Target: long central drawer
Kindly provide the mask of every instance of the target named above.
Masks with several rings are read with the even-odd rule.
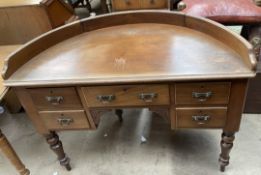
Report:
[[[163,105],[168,105],[170,100],[169,99],[169,90],[168,85],[123,85],[121,86],[101,86],[83,87],[82,89],[86,100],[89,107],[98,107],[113,106],[115,107],[120,106],[118,107],[127,106],[125,107],[132,106],[140,106]]]

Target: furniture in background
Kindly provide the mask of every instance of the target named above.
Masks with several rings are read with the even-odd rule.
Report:
[[[90,0],[67,0],[68,3],[74,8],[84,7],[88,9],[89,12],[92,12],[92,8],[90,2]]]
[[[110,12],[120,11],[129,10],[149,9],[169,9],[170,7],[171,0],[101,0],[102,7],[107,6],[107,11]]]
[[[74,14],[73,10],[65,3],[61,0],[11,0],[13,1],[5,0],[1,0],[0,3],[0,45],[4,45],[23,44],[31,39],[57,27],[64,25],[66,23],[76,20],[77,18]]]
[[[261,62],[261,57],[260,53],[261,45],[261,7],[260,0],[236,0],[232,1],[224,0],[215,1],[205,0],[177,0],[172,7],[178,9],[182,12],[189,15],[196,16],[205,17],[226,25],[243,25],[242,34],[254,47],[256,57],[259,62],[257,70],[257,76],[249,81],[249,88],[246,100],[245,112],[250,113],[261,113],[261,70],[260,66]]]
[[[17,170],[18,171],[20,175],[28,175],[30,174],[29,170],[25,167],[5,136],[0,129],[0,149],[10,161]],[[1,110],[0,111],[0,116],[4,111],[4,107],[2,106],[6,106],[9,107],[9,111],[16,112],[20,110],[21,106],[17,98],[14,93],[14,91],[9,91],[9,88],[4,87],[3,84],[3,80],[4,79],[0,78],[0,101],[1,105],[0,106]],[[0,46],[0,67],[2,70],[4,63],[4,58],[12,52],[20,47],[20,45],[15,45],[13,46]]]
[[[30,173],[30,172],[25,166],[20,159],[16,153],[7,139],[0,129],[0,149],[5,155],[14,166],[16,168],[20,175],[29,175]]]
[[[69,160],[64,151],[56,131],[73,130],[93,130],[98,128],[101,116],[112,109],[133,108],[147,108],[167,118],[171,129],[188,129],[192,128],[203,129],[222,129],[221,152],[219,160],[222,172],[229,163],[229,153],[233,145],[235,134],[239,129],[248,79],[255,76],[256,62],[252,46],[243,38],[230,31],[225,27],[209,20],[166,11],[145,10],[116,13],[82,20],[60,28],[45,35],[40,36],[9,57],[2,75],[6,86],[14,89],[25,110],[39,133],[45,136],[50,147],[57,155],[61,165],[70,170]],[[118,110],[118,115],[122,115],[122,111]]]

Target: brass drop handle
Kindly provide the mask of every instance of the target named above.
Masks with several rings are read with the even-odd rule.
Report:
[[[139,95],[139,99],[143,100],[145,102],[153,102],[153,99],[157,98],[158,94],[157,96],[157,93],[142,93],[140,94]]]
[[[193,121],[197,122],[197,124],[201,125],[206,124],[207,120],[208,122],[210,118],[210,116],[206,115],[196,115],[192,116]]]
[[[61,104],[64,99],[62,96],[46,96],[46,100],[52,104],[53,105],[57,105]]]
[[[108,103],[109,103],[116,99],[115,95],[99,95],[95,98],[97,98],[97,100],[105,104]]]
[[[198,101],[203,102],[205,101],[213,95],[214,94],[210,91],[208,92],[192,92],[192,97],[198,99]]]
[[[73,124],[73,119],[71,118],[66,118],[62,117],[57,119],[58,123],[62,126],[67,126],[71,124],[72,122]]]

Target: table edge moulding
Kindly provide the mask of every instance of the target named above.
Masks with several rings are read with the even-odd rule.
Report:
[[[239,130],[247,87],[248,79],[255,76],[257,64],[252,46],[246,40],[219,24],[210,20],[167,11],[140,10],[115,13],[79,20],[48,32],[30,41],[7,58],[2,73],[5,86],[14,89],[22,105],[39,133],[45,136],[51,148],[57,155],[61,165],[70,170],[69,160],[64,151],[56,131],[71,130],[94,130],[98,128],[101,116],[107,112],[113,110],[122,122],[123,108],[147,108],[165,118],[171,129],[187,129],[191,128],[206,129],[222,129],[221,152],[219,160],[221,172],[229,163],[229,155],[235,137],[235,133]],[[190,52],[184,53],[188,48],[194,50]],[[117,63],[109,63],[113,60]],[[193,61],[185,60],[189,58]]]

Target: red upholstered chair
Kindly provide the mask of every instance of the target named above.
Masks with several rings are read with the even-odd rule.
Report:
[[[256,52],[256,56],[259,61],[258,68],[258,73],[256,78],[250,81],[248,94],[246,104],[245,112],[261,113],[261,56],[260,52],[261,42],[261,0],[173,0],[173,8],[182,12],[189,15],[196,16],[205,17],[213,20],[220,23],[228,25],[243,25],[243,27],[241,35],[243,36],[252,43]]]
[[[261,8],[256,4],[259,4],[260,0],[206,0],[182,0],[183,3],[185,3],[186,8],[181,11],[185,13],[194,16],[199,16],[208,18],[223,24],[256,24],[261,23]]]

